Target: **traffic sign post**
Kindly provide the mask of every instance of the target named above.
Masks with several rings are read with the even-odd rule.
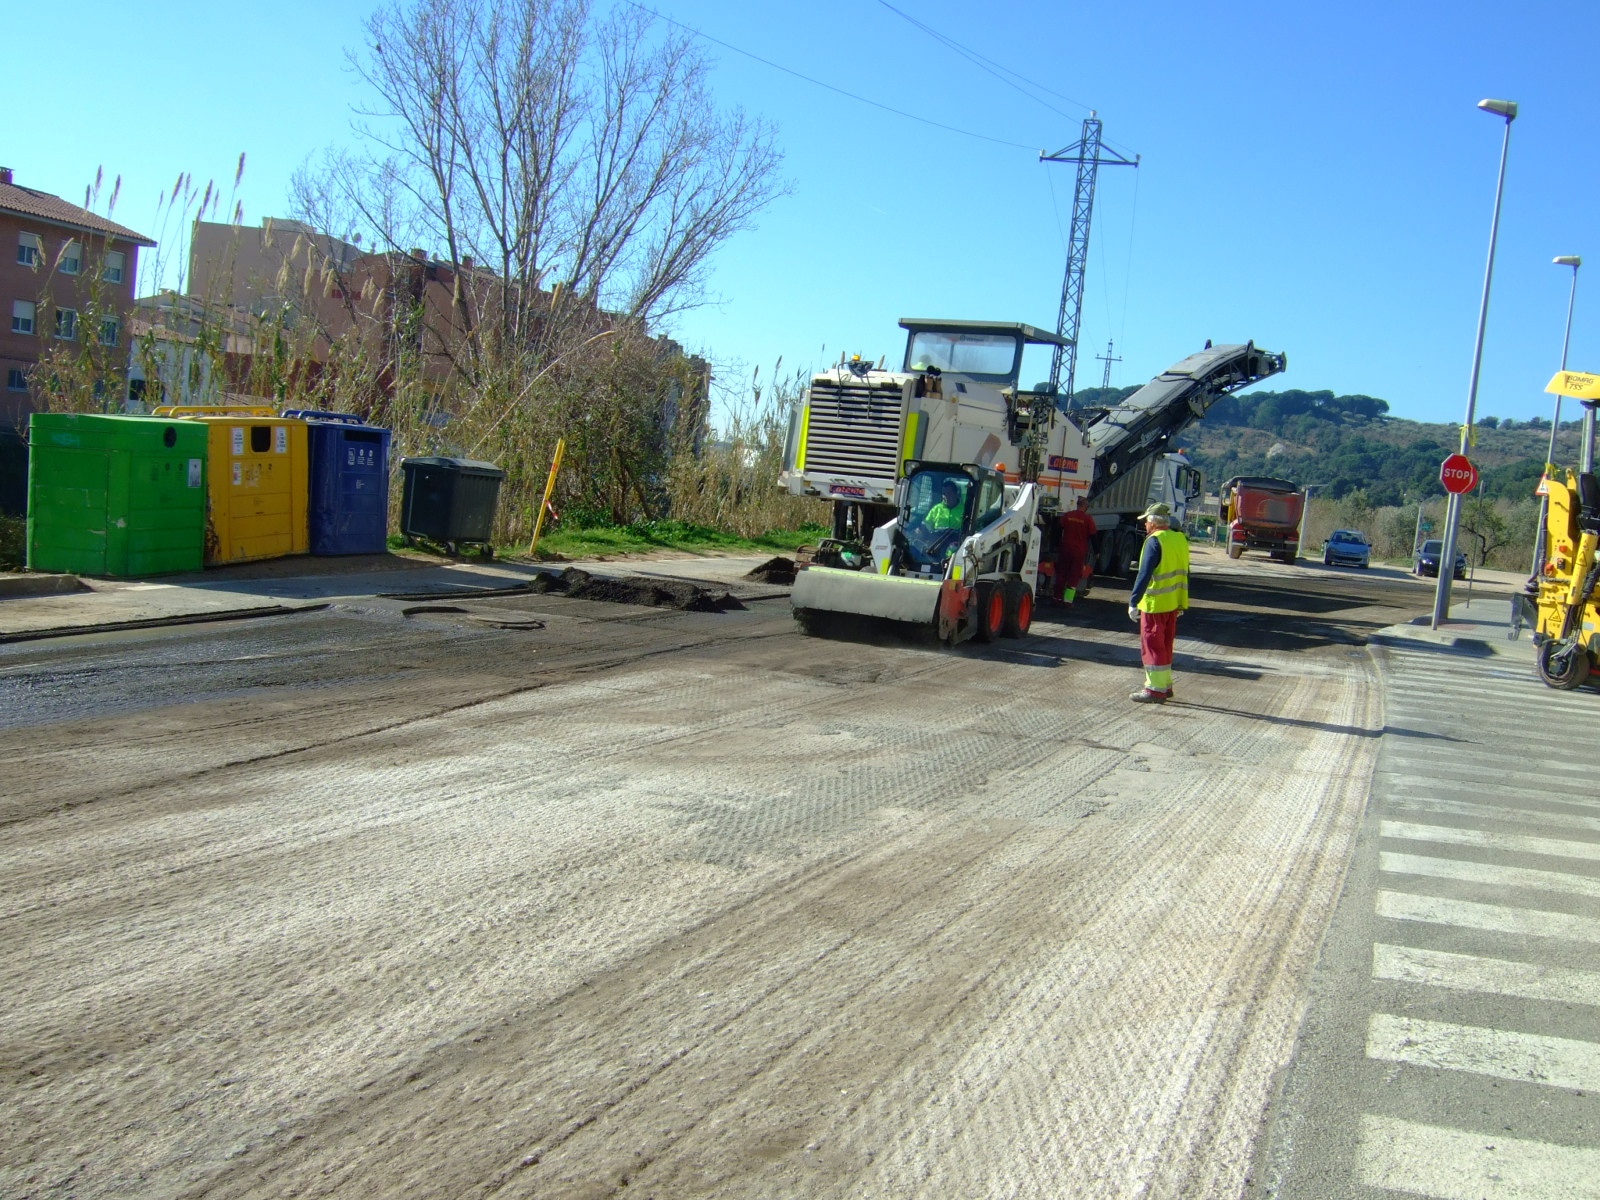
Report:
[[[1440,470],[1440,480],[1447,492],[1453,494],[1464,494],[1474,489],[1480,480],[1477,469],[1465,455],[1457,453],[1451,455],[1442,462]]]

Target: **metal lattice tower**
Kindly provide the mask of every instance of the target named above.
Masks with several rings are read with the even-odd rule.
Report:
[[[1100,165],[1139,165],[1139,155],[1131,160],[1102,144],[1102,123],[1094,111],[1084,121],[1080,141],[1053,154],[1040,153],[1040,161],[1074,163],[1078,166],[1066,265],[1056,332],[1069,340],[1070,345],[1056,348],[1052,358],[1050,385],[1053,393],[1061,397],[1062,367],[1065,358],[1065,398],[1069,406],[1074,388],[1077,342],[1079,331],[1086,264],[1098,169]]]
[[[1121,356],[1113,356],[1114,339],[1108,339],[1107,355],[1095,356],[1101,361],[1105,363],[1102,385],[1102,389],[1109,389],[1110,385],[1112,363],[1122,361]]]

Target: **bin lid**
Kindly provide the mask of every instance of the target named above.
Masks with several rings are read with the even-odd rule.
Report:
[[[357,426],[365,428],[380,428],[376,426],[371,426],[357,414],[336,412],[309,410],[287,410],[282,415],[287,418],[301,419],[314,423],[325,423]]]
[[[438,456],[418,456],[401,459],[402,469],[413,465],[437,467],[452,470],[462,474],[474,474],[504,479],[505,473],[493,464],[476,460]]]

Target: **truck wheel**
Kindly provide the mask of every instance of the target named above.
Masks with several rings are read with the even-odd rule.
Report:
[[[1231,543],[1228,549],[1229,558],[1236,560],[1242,557],[1243,547]]]
[[[1002,632],[1006,616],[1006,596],[1003,587],[991,581],[977,583],[975,591],[976,618],[975,641],[989,643]]]
[[[1561,690],[1574,690],[1589,679],[1591,666],[1587,651],[1577,639],[1547,639],[1536,650],[1536,670],[1542,681],[1549,687]]]
[[[1034,603],[1033,592],[1019,580],[1007,581],[1004,590],[1006,594],[1005,615],[1001,632],[1003,637],[1016,638],[1026,636],[1031,627]]]

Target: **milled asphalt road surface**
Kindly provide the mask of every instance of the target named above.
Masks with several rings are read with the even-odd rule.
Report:
[[[1385,712],[1384,677],[1409,656],[1442,661],[1463,642],[1372,636],[1426,605],[1426,590],[1404,579],[1228,562],[1200,552],[1196,608],[1180,628],[1177,705],[1129,706],[1137,649],[1114,588],[1020,642],[938,653],[893,639],[835,641],[799,638],[780,598],[704,614],[522,594],[421,602],[253,580],[234,597],[329,607],[260,620],[97,634],[0,645],[0,750],[9,764],[0,877],[0,1068],[4,1073],[0,1193],[7,1196],[1072,1197],[1368,1194],[1307,1190],[1318,1175],[1393,1189],[1412,1127],[1482,1134],[1425,1103],[1392,1104],[1367,1061],[1429,1079],[1461,1067],[1401,1060],[1417,1014],[1340,986],[1375,899],[1368,786],[1419,768],[1385,756],[1427,733],[1426,713]],[[1593,692],[1555,697],[1497,656],[1465,650],[1460,687],[1511,690],[1529,712],[1551,699],[1576,723]],[[1383,852],[1448,860],[1480,854],[1418,840],[1415,827],[1483,828],[1478,811],[1389,816]],[[1385,931],[1382,987],[1405,986],[1457,949]],[[1519,1140],[1576,1150],[1573,1127]],[[1600,835],[1567,821],[1558,840],[1600,844]],[[1433,927],[1406,903],[1381,920]],[[1441,679],[1422,675],[1413,691],[1424,711]],[[1383,890],[1436,898],[1403,880]]]

